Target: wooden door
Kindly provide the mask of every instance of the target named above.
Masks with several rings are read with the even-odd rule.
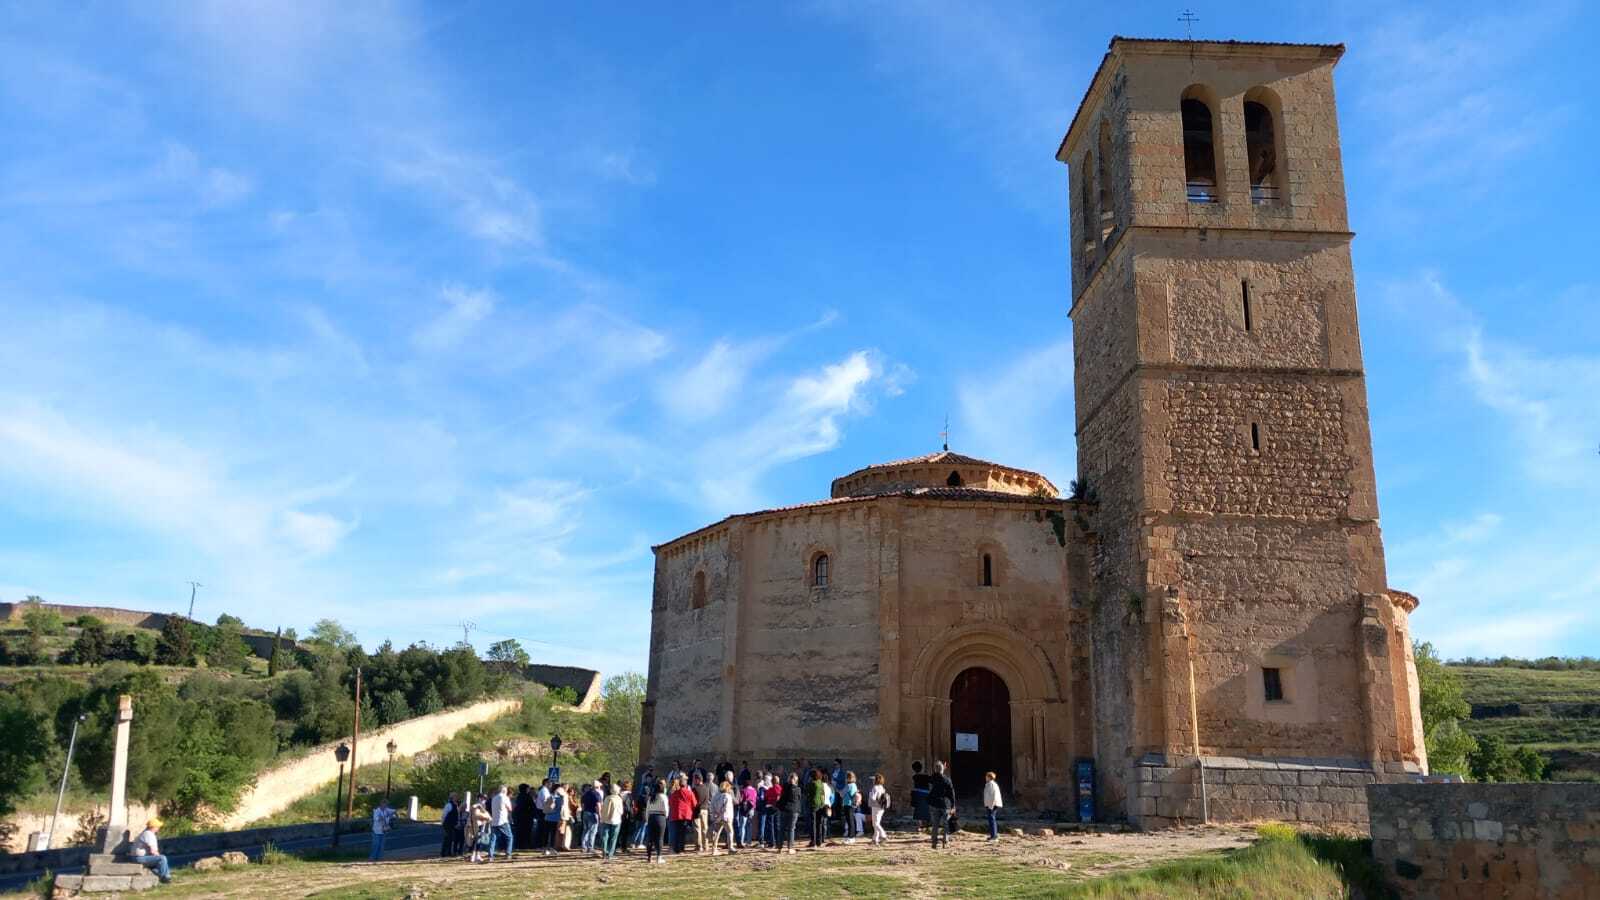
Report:
[[[1003,679],[988,668],[973,667],[958,674],[951,688],[951,728],[950,743],[951,777],[959,797],[971,799],[981,795],[985,772],[994,771],[1004,793],[1009,797],[1012,773],[1011,724],[1009,691]],[[976,749],[970,749],[975,740]]]

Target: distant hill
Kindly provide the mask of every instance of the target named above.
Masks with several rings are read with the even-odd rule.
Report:
[[[1472,705],[1471,718],[1462,725],[1474,738],[1495,735],[1514,746],[1530,746],[1551,760],[1550,780],[1600,780],[1600,669],[1549,669],[1500,664],[1490,666],[1450,664],[1462,681],[1465,700]]]

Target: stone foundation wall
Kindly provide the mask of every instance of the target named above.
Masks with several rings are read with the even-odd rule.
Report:
[[[1526,897],[1531,898],[1600,898],[1600,784],[1550,783],[1512,784],[1376,784],[1367,789],[1374,857],[1397,889],[1406,898]]]
[[[1200,781],[1201,769],[1192,758],[1181,762],[1148,757],[1135,766],[1135,787],[1128,814],[1147,830],[1201,821],[1204,816],[1212,822],[1287,821],[1314,824],[1364,825],[1368,820],[1367,787],[1376,782],[1413,778],[1416,773],[1407,771],[1377,772],[1363,762],[1348,760],[1288,759],[1255,759],[1232,757],[1204,757],[1204,806]]]

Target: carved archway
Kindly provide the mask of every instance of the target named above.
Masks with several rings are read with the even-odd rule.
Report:
[[[1043,649],[1033,639],[999,622],[984,622],[954,628],[921,651],[904,686],[914,702],[909,705],[918,745],[911,748],[913,757],[929,760],[950,758],[952,691],[963,672],[976,668],[989,670],[1005,683],[1009,695],[1010,735],[1014,788],[1020,799],[1042,797],[1051,769],[1067,766],[1068,761],[1049,759],[1046,707],[1060,708],[1061,684],[1058,672]]]

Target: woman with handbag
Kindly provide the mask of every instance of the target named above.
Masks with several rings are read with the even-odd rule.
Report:
[[[891,794],[885,786],[885,779],[882,773],[874,775],[873,786],[867,798],[867,803],[870,814],[873,832],[872,841],[874,845],[880,845],[886,841],[887,836],[882,826],[882,819],[890,807],[891,801]]]

